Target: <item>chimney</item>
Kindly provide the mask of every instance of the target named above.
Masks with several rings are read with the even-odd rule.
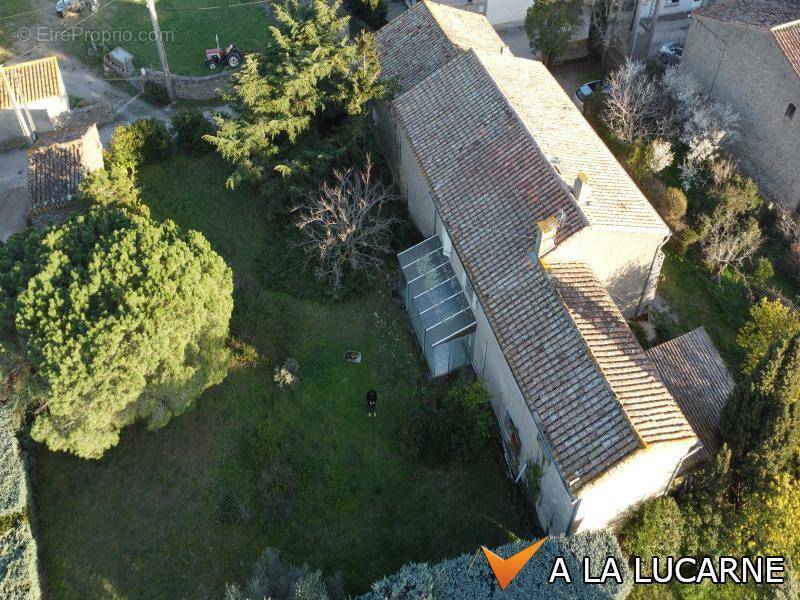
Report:
[[[590,190],[588,181],[588,177],[584,172],[579,172],[576,178],[573,188],[573,195],[580,206],[581,205],[589,204]]]
[[[537,222],[535,226],[534,235],[534,248],[531,254],[531,258],[536,262],[543,256],[555,248],[555,240],[560,220],[559,215],[553,215],[545,219]]]
[[[503,55],[512,55],[510,48],[508,45],[504,45],[501,47],[500,54]]]

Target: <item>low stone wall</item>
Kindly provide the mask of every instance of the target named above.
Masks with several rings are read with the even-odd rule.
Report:
[[[178,99],[202,101],[215,100],[232,90],[232,80],[233,70],[204,76],[192,76],[172,75],[176,95]],[[144,91],[144,82],[149,80],[164,85],[164,73],[155,69],[145,69],[145,75],[136,77],[129,80],[139,89]]]

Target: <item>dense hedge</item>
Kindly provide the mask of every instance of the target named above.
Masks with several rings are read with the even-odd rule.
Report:
[[[29,481],[26,468],[15,432],[10,404],[0,405],[0,598],[7,600],[27,600],[41,597],[39,581],[36,543],[32,535],[29,519]]]
[[[619,566],[627,565],[616,539],[609,531],[582,532],[573,536],[554,536],[549,539],[502,593],[503,600],[542,599],[621,599],[627,596],[632,586],[630,573],[622,573],[625,583],[583,584],[582,562],[584,556],[590,556],[593,576],[599,576],[607,556],[614,556]],[[485,559],[467,554],[432,565],[422,563],[404,566],[400,571],[373,584],[373,590],[359,600],[458,600],[468,598],[474,600],[499,598],[501,593]],[[569,584],[559,580],[549,585],[548,580],[555,561],[558,556],[563,557],[573,583]],[[498,548],[495,553],[507,557],[527,547],[530,542],[516,542]]]

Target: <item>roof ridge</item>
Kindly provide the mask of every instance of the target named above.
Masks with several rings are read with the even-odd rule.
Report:
[[[573,195],[563,178],[543,151],[541,147],[528,127],[525,120],[519,113],[504,91],[486,67],[481,58],[485,53],[474,48],[470,48],[466,55],[472,54],[475,58],[483,71],[491,82],[493,86],[499,93],[508,108],[511,110],[533,144],[536,150],[543,159],[550,173],[556,182],[561,186],[572,205],[576,208],[577,212],[583,219],[585,226],[590,226],[591,224],[585,213]],[[584,228],[581,227],[559,242],[561,243]],[[509,57],[498,52],[498,56]]]

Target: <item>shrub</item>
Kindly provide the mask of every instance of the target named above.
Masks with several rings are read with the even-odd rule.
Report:
[[[652,175],[648,175],[640,180],[640,187],[643,193],[650,201],[655,208],[664,203],[663,199],[667,191],[666,185],[657,177]]]
[[[319,570],[312,570],[308,565],[294,566],[285,562],[277,551],[268,547],[256,562],[243,590],[234,584],[226,584],[224,600],[261,600],[268,598],[275,600],[338,600],[344,597],[340,574],[325,578]]]
[[[657,173],[662,171],[672,165],[675,158],[671,145],[667,140],[657,139],[650,144],[651,156],[649,167],[652,172]]]
[[[693,244],[697,243],[700,239],[699,233],[694,229],[687,227],[684,228],[675,232],[670,239],[670,247],[676,251],[680,255],[684,255]]]
[[[742,328],[737,335],[737,343],[744,352],[746,357],[742,364],[742,370],[745,375],[750,375],[767,355],[771,346],[780,342],[800,332],[800,313],[776,300],[769,300],[765,298],[750,309],[750,320]]]
[[[63,226],[42,232],[32,228],[14,236],[0,250],[0,322],[14,331],[35,371],[28,398],[37,408],[31,431],[32,438],[46,443],[51,449],[71,452],[85,458],[98,458],[109,448],[118,443],[121,430],[138,419],[146,420],[151,429],[165,425],[172,416],[183,413],[206,388],[222,381],[227,373],[228,351],[225,345],[233,303],[231,271],[202,235],[193,230],[183,235],[172,221],[159,224],[125,211],[92,209],[88,213],[73,215]]]
[[[800,242],[795,242],[788,247],[781,258],[779,265],[782,271],[784,271],[787,275],[795,277],[800,277]]]
[[[756,290],[761,291],[767,290],[774,275],[774,269],[770,260],[765,257],[760,257],[757,262],[756,267],[752,276],[752,283]]]
[[[128,125],[118,126],[113,133],[106,156],[107,166],[114,165],[128,169],[130,172],[134,172],[142,165],[158,162],[169,157],[171,150],[171,137],[165,124],[157,119],[151,118],[138,120]]]
[[[198,154],[205,153],[211,150],[212,146],[204,139],[204,135],[211,135],[214,131],[214,125],[198,110],[184,110],[173,115],[171,119],[171,128],[178,148],[190,154]]]
[[[682,229],[688,205],[688,201],[686,195],[681,189],[674,187],[670,187],[666,189],[665,194],[658,199],[659,204],[656,205],[656,209],[668,224],[675,229]]]
[[[471,383],[458,385],[449,391],[444,398],[439,398],[434,406],[417,410],[404,426],[401,433],[403,438],[405,451],[414,458],[423,460],[432,464],[441,464],[452,461],[464,462],[472,458],[478,450],[486,444],[491,436],[490,429],[493,418],[489,407],[490,395],[482,381],[478,380]]]
[[[651,344],[646,332],[643,326],[640,322],[636,321],[629,321],[628,324],[631,330],[637,339],[637,340],[643,348],[649,348]]]
[[[274,458],[268,466],[261,472],[262,497],[265,517],[270,521],[287,518],[291,514],[294,488],[294,473],[288,464],[281,458]]]
[[[649,565],[653,556],[676,556],[681,549],[684,524],[684,518],[679,507],[672,497],[662,497],[649,500],[642,504],[627,520],[622,528],[622,548],[628,556],[640,556],[645,564]]]
[[[147,80],[144,85],[144,94],[152,103],[161,106],[166,106],[172,103],[165,86],[152,80]]]
[[[281,367],[276,367],[273,379],[280,389],[284,390],[293,389],[299,382],[299,374],[300,366],[297,360],[291,358],[287,358]]]
[[[149,218],[149,208],[142,202],[134,171],[128,169],[112,163],[107,169],[98,169],[88,174],[80,185],[78,192],[78,200],[89,205],[95,205],[110,208],[121,208]]]
[[[464,599],[481,600],[500,597],[515,600],[534,598],[563,598],[624,599],[631,589],[632,578],[615,537],[608,531],[580,532],[573,536],[551,536],[502,593],[484,557],[474,558],[474,554],[465,554],[433,565],[421,564],[410,565],[374,584],[372,591],[362,596],[359,600],[387,600],[397,598],[408,600],[460,600]],[[590,557],[593,577],[599,577],[607,557],[613,557],[622,570],[623,584],[611,581],[601,584],[584,583],[582,565],[584,556]],[[557,557],[562,557],[573,583],[557,579],[552,584],[547,582]],[[530,541],[518,541],[494,549],[495,554],[507,557],[530,545]]]

